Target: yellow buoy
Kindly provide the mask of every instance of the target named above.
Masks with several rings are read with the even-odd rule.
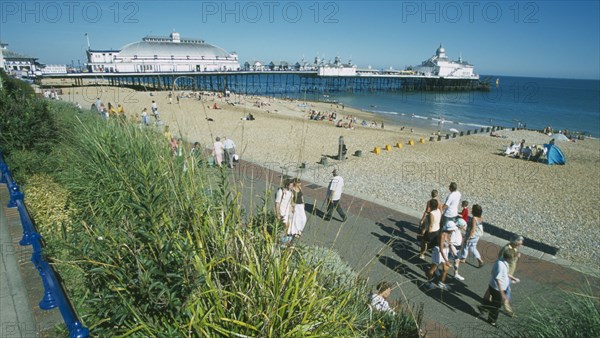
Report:
[[[424,144],[425,143],[425,139],[424,138],[420,138],[419,143]]]
[[[375,147],[373,152],[378,155],[381,153],[381,148],[379,147]]]
[[[397,148],[402,148],[403,146],[404,145],[400,142],[399,141],[396,145]]]
[[[408,141],[408,144],[411,146],[415,145],[414,144],[414,142],[412,139]]]
[[[385,150],[387,151],[391,151],[392,150],[392,146],[388,144],[388,145],[385,146]]]

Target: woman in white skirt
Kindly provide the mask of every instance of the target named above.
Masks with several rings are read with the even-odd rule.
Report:
[[[283,186],[277,190],[275,201],[275,210],[277,218],[282,221],[285,227],[285,232],[287,233],[289,228],[292,212],[293,185],[293,182],[290,180],[286,180]]]
[[[292,205],[292,218],[290,226],[288,229],[288,235],[296,237],[300,237],[305,226],[307,221],[307,218],[305,212],[304,200],[302,191],[301,186],[301,181],[297,178],[293,180],[292,194],[293,192]]]

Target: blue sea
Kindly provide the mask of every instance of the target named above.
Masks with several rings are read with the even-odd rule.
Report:
[[[345,105],[372,112],[391,119],[398,124],[445,130],[452,128],[459,130],[467,130],[475,127],[500,125],[506,127],[524,126],[529,129],[542,129],[550,125],[554,130],[565,130],[583,132],[594,137],[600,137],[600,80],[557,79],[497,76],[481,76],[482,80],[488,78],[492,85],[490,92],[409,92],[331,93],[327,99],[336,100]]]

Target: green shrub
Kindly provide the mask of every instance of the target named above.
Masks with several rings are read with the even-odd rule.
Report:
[[[0,147],[5,154],[9,155],[14,151],[33,151],[48,152],[55,143],[57,139],[58,135],[57,127],[54,118],[50,113],[46,101],[33,97],[24,97],[19,99],[12,97],[6,89],[0,92]]]
[[[35,95],[33,88],[27,83],[21,80],[9,76],[3,71],[5,70],[0,69],[0,79],[2,82],[3,90],[7,92],[7,93],[14,98],[20,99],[24,97],[30,97]]]

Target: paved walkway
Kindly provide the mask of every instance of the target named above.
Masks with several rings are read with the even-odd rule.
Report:
[[[5,198],[0,198],[0,229],[0,329],[0,337],[4,338],[13,337],[36,337],[37,330],[33,317],[32,310],[29,305],[27,294],[19,268],[19,264],[24,264],[19,258],[18,252],[15,248],[21,238],[13,238],[9,231],[8,221],[6,213],[6,205],[9,199]],[[14,217],[13,213],[19,214],[15,209],[11,209],[9,217]],[[6,191],[5,185],[1,185],[1,190]]]
[[[466,264],[461,264],[460,272],[466,281],[460,281],[453,278],[453,268],[449,273],[446,282],[453,289],[449,292],[438,289],[429,290],[425,288],[425,270],[431,262],[430,254],[423,260],[419,259],[419,244],[416,239],[420,213],[376,201],[344,194],[342,204],[348,215],[347,221],[342,223],[337,214],[331,221],[323,221],[324,210],[322,205],[326,192],[326,183],[331,177],[330,168],[321,168],[316,176],[314,170],[307,170],[303,177],[309,172],[313,180],[318,180],[320,184],[304,180],[303,190],[305,197],[308,221],[301,241],[308,244],[333,248],[357,271],[374,286],[381,280],[386,280],[397,285],[392,294],[393,298],[409,301],[414,304],[423,304],[425,316],[423,326],[429,337],[485,337],[498,335],[499,331],[478,318],[477,306],[488,285],[492,264],[497,258],[500,247],[509,241],[486,234],[477,246],[486,264],[481,268],[477,268],[474,258],[470,257]],[[516,314],[513,319],[501,314],[498,325],[508,325],[521,319],[518,313],[524,313],[532,307],[530,300],[548,302],[561,302],[560,288],[577,288],[588,280],[596,290],[600,290],[600,281],[575,270],[579,266],[524,246],[515,275],[522,280],[512,288],[512,304]],[[281,178],[280,172],[243,162],[230,173],[236,177],[233,181],[243,193],[242,202],[249,211],[260,205],[265,189],[275,189]],[[536,242],[536,246],[545,246]]]

